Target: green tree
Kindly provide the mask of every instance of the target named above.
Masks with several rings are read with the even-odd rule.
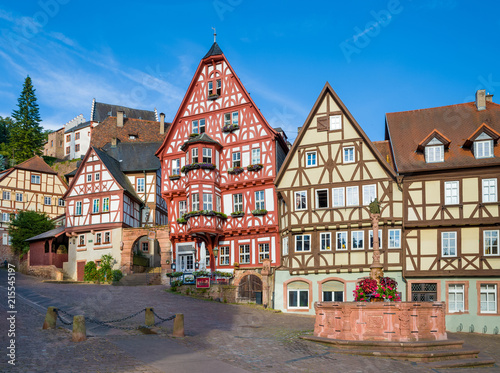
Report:
[[[19,255],[25,255],[29,250],[29,244],[25,240],[55,228],[55,225],[46,214],[35,211],[19,211],[18,216],[11,215],[11,221],[8,229],[11,240],[11,248],[13,252]]]
[[[39,114],[39,110],[35,93],[31,79],[28,75],[25,80],[22,92],[18,100],[18,110],[13,111],[12,116],[15,121],[11,127],[9,147],[16,162],[20,163],[32,157],[36,154],[41,156],[44,139],[43,129],[40,125],[41,119]]]
[[[10,134],[11,129],[14,123],[12,119],[10,117],[6,117],[4,118],[0,116],[0,144],[6,144],[9,142]]]

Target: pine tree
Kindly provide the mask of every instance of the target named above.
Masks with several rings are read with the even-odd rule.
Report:
[[[20,163],[32,157],[36,154],[41,155],[44,141],[43,130],[39,123],[41,122],[37,100],[31,79],[28,75],[25,80],[22,92],[18,100],[18,110],[13,111],[12,116],[15,121],[11,128],[9,146],[11,154],[16,161],[16,163]]]

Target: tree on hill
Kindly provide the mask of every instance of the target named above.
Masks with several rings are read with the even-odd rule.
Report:
[[[4,170],[9,167],[9,154],[10,154],[9,150],[8,145],[10,138],[10,132],[14,122],[9,116],[4,118],[0,116],[0,171]]]
[[[55,228],[55,224],[46,214],[35,211],[19,211],[18,216],[11,215],[11,221],[8,229],[11,240],[11,250],[18,255],[25,255],[29,250],[29,244],[25,240]]]
[[[13,111],[12,116],[15,121],[11,127],[9,147],[12,156],[16,161],[16,163],[20,163],[36,155],[41,155],[44,141],[43,129],[40,125],[41,119],[39,114],[39,110],[35,93],[31,79],[28,75],[25,80],[22,92],[18,100],[18,110]]]

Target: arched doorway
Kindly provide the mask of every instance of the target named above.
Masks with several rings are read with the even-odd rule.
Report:
[[[161,267],[161,252],[159,240],[150,238],[146,235],[137,238],[132,245],[132,250],[134,259],[136,266],[140,261],[140,265],[146,267]]]
[[[260,278],[255,275],[251,274],[243,277],[241,279],[238,286],[238,298],[241,300],[256,301],[256,292],[262,292],[262,282]]]

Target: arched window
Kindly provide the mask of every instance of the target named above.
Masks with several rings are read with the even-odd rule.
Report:
[[[325,301],[343,302],[345,298],[344,293],[344,284],[339,281],[327,281],[322,284],[321,290],[322,288],[322,300]]]
[[[301,281],[295,281],[287,284],[288,298],[288,309],[309,309],[309,284],[305,282]]]

